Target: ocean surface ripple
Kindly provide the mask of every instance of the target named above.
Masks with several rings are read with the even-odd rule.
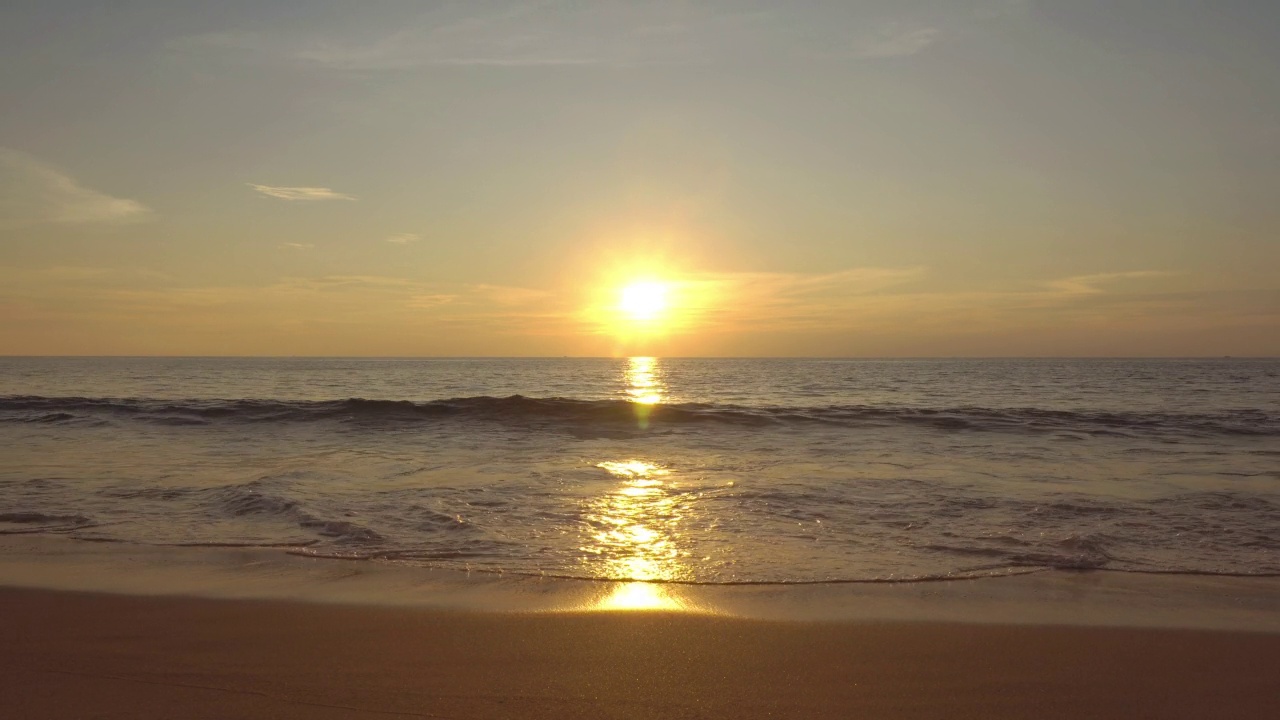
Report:
[[[51,534],[94,543],[262,547],[335,560],[395,562],[529,576],[726,584],[932,581],[1056,570],[1280,576],[1280,360],[1101,361],[515,360],[62,359],[0,358],[0,534]]]

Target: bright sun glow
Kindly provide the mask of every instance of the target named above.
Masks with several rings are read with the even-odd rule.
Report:
[[[648,610],[684,610],[686,605],[668,593],[664,587],[644,582],[628,582],[617,585],[611,593],[599,601],[596,609],[608,611]]]
[[[661,282],[645,281],[631,283],[622,289],[619,304],[619,309],[634,321],[651,322],[661,317],[668,308],[668,285]]]

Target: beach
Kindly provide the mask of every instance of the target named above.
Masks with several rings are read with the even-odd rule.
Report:
[[[1190,630],[895,622],[770,622],[673,613],[475,613],[406,608],[116,595],[9,589],[0,591],[0,628],[6,649],[0,692],[13,718],[371,718],[375,717],[484,718],[1264,718],[1280,713],[1276,668],[1280,666],[1280,635]]]
[[[1082,2],[1039,0],[642,1],[458,0],[209,2],[64,0],[0,3],[0,469],[0,720],[321,720],[335,718],[756,720],[1280,720],[1280,179],[1280,2]]]
[[[1275,579],[1159,577],[1123,573],[1063,572],[933,583],[718,587],[535,579],[291,556],[267,549],[130,547],[16,535],[0,541],[0,638],[3,642],[1,692],[9,717],[20,718],[758,718],[1264,718],[1280,713],[1280,617]]]
[[[893,361],[590,359],[383,360],[90,358],[0,360],[0,636],[4,718],[915,718],[1280,718],[1280,553],[1275,463],[1280,422],[1272,396],[1275,361]]]

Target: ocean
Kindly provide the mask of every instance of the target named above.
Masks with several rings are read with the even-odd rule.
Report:
[[[47,535],[124,547],[165,546],[251,547],[322,559],[401,564],[520,576],[723,584],[918,582],[1061,571],[1280,577],[1280,360],[1264,359],[414,359],[2,358],[0,362],[0,534]]]

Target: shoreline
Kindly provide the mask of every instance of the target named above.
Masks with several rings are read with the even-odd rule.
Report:
[[[0,694],[14,717],[67,718],[134,718],[138,717],[319,719],[384,717],[485,718],[814,718],[874,717],[895,720],[934,718],[1133,718],[1273,717],[1280,712],[1280,697],[1274,691],[1280,672],[1280,635],[1221,631],[918,622],[784,622],[669,612],[598,613],[588,612],[528,613],[450,611],[420,607],[352,606],[287,601],[152,597],[0,588],[0,637],[4,638]]]
[[[345,561],[300,557],[277,548],[165,547],[93,542],[39,535],[0,535],[0,588],[115,594],[124,596],[297,602],[305,604],[411,608],[452,612],[555,614],[581,612],[654,611],[749,620],[793,622],[932,622],[998,625],[1106,627],[1238,631],[1280,635],[1280,578],[1158,575],[1054,570],[1009,576],[932,582],[751,585],[683,585],[528,577],[433,568],[378,561]]]
[[[947,582],[813,586],[679,586],[498,576],[375,562],[339,562],[259,548],[181,548],[92,543],[57,536],[0,536],[0,696],[14,717],[327,720],[357,718],[543,719],[652,718],[656,720],[755,718],[1013,719],[1244,718],[1280,716],[1280,579],[1189,578],[1060,571]]]

